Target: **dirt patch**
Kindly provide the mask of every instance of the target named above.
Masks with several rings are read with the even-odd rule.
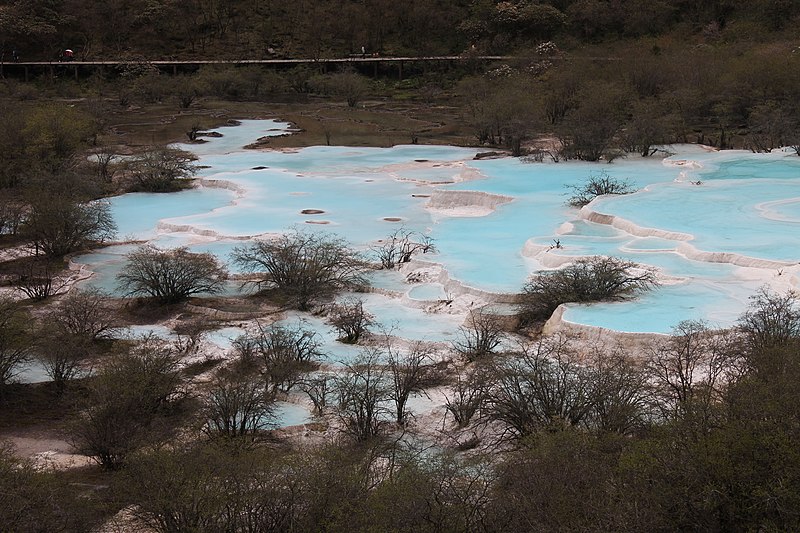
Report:
[[[78,453],[68,441],[57,437],[46,431],[33,431],[29,430],[25,432],[1,434],[0,439],[8,441],[14,447],[14,452],[19,458],[31,459],[43,466],[51,466],[57,469],[64,469],[88,466],[94,464],[92,459]]]
[[[386,147],[411,143],[468,146],[474,145],[474,128],[466,122],[457,96],[449,94],[434,102],[424,102],[407,99],[400,101],[387,96],[364,101],[356,108],[349,108],[345,102],[338,102],[325,98],[306,97],[299,101],[274,101],[268,103],[269,111],[265,111],[265,102],[236,102],[204,98],[197,99],[189,109],[177,110],[176,106],[164,103],[135,107],[112,106],[108,113],[109,129],[98,141],[114,146],[125,147],[125,152],[135,152],[153,144],[188,141],[188,134],[198,126],[203,133],[215,128],[235,125],[238,119],[276,119],[292,125],[287,135],[265,137],[249,147],[284,151],[309,146],[363,146]]]

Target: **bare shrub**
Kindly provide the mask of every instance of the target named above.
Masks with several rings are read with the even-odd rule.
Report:
[[[244,366],[255,364],[264,380],[268,393],[287,392],[300,382],[305,374],[317,369],[319,365],[321,341],[313,330],[303,328],[301,323],[293,327],[277,325],[262,326],[258,324],[255,333],[242,335],[234,341],[234,347]]]
[[[373,249],[377,256],[383,268],[390,269],[410,261],[413,255],[417,253],[427,253],[436,251],[432,238],[421,233],[409,230],[404,228],[400,228],[381,241]]]
[[[163,304],[175,303],[201,293],[211,294],[219,292],[227,276],[227,272],[216,257],[207,253],[192,253],[185,247],[168,250],[162,250],[151,245],[144,245],[127,255],[127,262],[117,277],[118,284],[130,296],[148,296],[156,299]]]
[[[348,299],[341,303],[332,306],[328,319],[330,323],[336,330],[339,334],[338,340],[347,344],[357,344],[360,338],[369,332],[369,327],[374,325],[374,316],[365,310],[363,306],[363,300],[357,299]]]
[[[314,406],[314,412],[319,415],[323,413],[328,404],[328,400],[333,388],[334,378],[331,374],[325,373],[317,373],[317,374],[307,378],[302,381],[299,386],[308,396]]]
[[[119,156],[107,145],[103,145],[93,150],[92,157],[99,179],[103,182],[108,183],[112,182],[114,177],[120,168],[115,162],[119,160]]]
[[[570,339],[563,336],[543,337],[539,342],[531,346],[521,346],[519,353],[510,354],[496,363],[492,382],[487,392],[485,407],[487,419],[503,422],[514,437],[523,437],[545,428],[557,429],[580,424],[590,417],[593,403],[591,391],[591,375],[585,367],[577,363],[577,355]]]
[[[192,177],[197,167],[191,163],[195,158],[191,153],[165,146],[155,146],[127,160],[125,164],[126,175],[134,182],[130,190],[153,192],[170,192],[185,188],[187,184],[187,179]]]
[[[610,351],[596,350],[586,362],[591,375],[592,413],[586,425],[599,432],[629,435],[635,430],[648,424],[651,419],[651,391],[648,374],[643,364],[618,348]]]
[[[366,284],[363,274],[369,267],[362,257],[341,238],[319,233],[309,233],[296,230],[272,240],[262,240],[243,247],[237,247],[233,253],[233,261],[247,272],[258,272],[258,279],[246,283],[253,283],[261,290],[274,289],[290,304],[307,311],[311,303],[321,298],[329,297],[341,290],[362,286]]]
[[[421,342],[416,342],[407,350],[402,350],[389,345],[387,349],[387,365],[392,382],[391,397],[395,405],[395,419],[397,424],[401,426],[407,424],[408,414],[406,408],[407,402],[411,396],[425,394],[425,389],[438,384],[442,377],[439,366],[435,364],[433,359],[432,348]]]
[[[68,285],[69,281],[66,277],[58,275],[59,266],[48,260],[28,260],[22,262],[19,266],[12,282],[16,289],[32,300],[37,301],[42,301],[61,292]]]
[[[88,337],[71,334],[64,335],[62,330],[45,330],[38,338],[36,348],[36,357],[39,361],[54,384],[58,392],[62,393],[70,381],[76,378],[86,371],[85,364],[92,354],[91,342]]]
[[[6,385],[12,381],[19,371],[20,367],[30,360],[30,353],[31,342],[30,335],[26,327],[27,315],[18,304],[8,297],[0,296],[0,387]]]
[[[20,228],[21,234],[30,240],[37,252],[50,257],[60,257],[73,252],[81,250],[91,243],[104,241],[114,237],[116,230],[116,225],[112,218],[109,205],[103,201],[98,201],[82,204],[55,194],[46,193],[37,196],[31,203]]]
[[[386,423],[386,417],[391,413],[386,404],[391,398],[391,387],[386,368],[381,362],[382,353],[375,348],[364,350],[354,362],[347,364],[341,373],[336,377],[334,386],[337,403],[336,413],[343,427],[343,431],[357,441],[366,441],[380,435]]]
[[[560,270],[538,273],[524,285],[519,311],[523,323],[547,320],[559,305],[566,303],[577,303],[620,300],[633,297],[642,292],[649,290],[657,285],[655,273],[634,263],[617,258],[597,256],[581,259]]]
[[[491,355],[500,344],[503,338],[502,322],[498,317],[487,312],[482,309],[477,310],[471,310],[465,324],[459,328],[459,339],[452,342],[453,349],[462,357],[469,362]]]
[[[743,334],[745,351],[751,356],[755,354],[779,347],[784,347],[800,339],[800,307],[797,293],[791,292],[783,295],[771,292],[766,289],[762,289],[751,298],[751,303],[748,309],[740,318],[737,329]]]
[[[461,371],[455,374],[455,379],[450,388],[450,393],[445,396],[445,408],[453,417],[458,427],[463,428],[467,427],[481,408],[485,399],[489,382],[489,375],[485,368],[479,366]]]
[[[748,119],[748,127],[747,144],[753,152],[768,152],[776,148],[783,146],[797,144],[797,136],[798,126],[794,114],[781,107],[773,101],[754,106],[750,111]]]
[[[50,326],[69,334],[94,340],[111,336],[118,328],[118,321],[106,295],[97,289],[86,289],[84,290],[75,290],[63,298],[46,316],[46,323]]]
[[[267,394],[264,383],[256,378],[248,376],[226,374],[217,377],[212,384],[204,409],[205,417],[208,421],[204,429],[209,435],[229,438],[235,438],[255,435],[259,431],[267,428],[273,413],[273,396]]]
[[[663,341],[653,343],[647,350],[647,367],[650,378],[655,390],[656,405],[665,419],[696,417],[708,421],[713,414],[713,408],[723,396],[728,373],[735,366],[731,364],[731,351],[727,349],[725,339],[701,321],[685,321],[678,324],[669,338]]]
[[[583,207],[599,196],[604,195],[614,195],[629,194],[636,191],[628,180],[621,180],[611,176],[605,170],[597,174],[591,173],[589,177],[582,183],[577,185],[568,186],[572,193],[568,200],[568,204],[574,207]]]
[[[333,95],[344,99],[349,107],[355,107],[362,99],[369,89],[369,80],[363,76],[351,71],[347,71],[314,77],[308,80],[308,84],[315,93],[326,95]]]
[[[172,347],[153,336],[144,338],[129,351],[112,357],[91,380],[87,393],[86,404],[79,417],[71,427],[71,435],[75,446],[80,452],[92,457],[106,469],[116,469],[123,465],[130,453],[148,443],[158,442],[168,438],[167,418],[175,412],[180,402],[186,395],[179,366],[179,358]]]

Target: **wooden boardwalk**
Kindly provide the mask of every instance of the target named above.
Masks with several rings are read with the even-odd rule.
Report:
[[[476,60],[493,61],[512,60],[512,56],[473,56],[467,55],[445,56],[409,56],[405,57],[371,56],[362,57],[360,55],[340,58],[301,58],[279,59],[220,59],[216,60],[204,59],[191,60],[185,59],[152,60],[144,59],[118,60],[83,61],[70,61],[66,62],[52,61],[36,61],[4,62],[5,67],[20,66],[119,66],[133,64],[148,64],[159,66],[232,65],[246,65],[250,64],[261,65],[323,64],[360,63],[433,62],[462,62]]]
[[[399,78],[403,78],[403,66],[414,64],[468,63],[473,61],[496,62],[515,59],[509,56],[467,55],[405,57],[367,56],[354,55],[349,57],[329,58],[234,59],[145,59],[81,61],[22,61],[16,62],[0,61],[0,76],[6,73],[22,74],[27,82],[31,72],[48,72],[52,74],[55,68],[72,71],[77,80],[80,71],[88,71],[99,68],[122,68],[129,65],[149,65],[176,73],[180,70],[195,68],[205,65],[228,65],[232,66],[259,65],[275,67],[305,65],[314,65],[326,69],[329,65],[334,67],[338,65],[372,66],[376,74],[379,65],[397,66]]]

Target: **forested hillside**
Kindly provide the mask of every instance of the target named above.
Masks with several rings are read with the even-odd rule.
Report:
[[[610,159],[628,151],[649,155],[652,146],[672,142],[699,142],[722,148],[749,148],[757,152],[800,143],[797,118],[800,98],[800,54],[796,52],[798,1],[784,0],[690,2],[685,0],[630,1],[568,0],[551,2],[328,0],[226,2],[217,0],[88,2],[80,0],[44,1],[16,0],[0,5],[0,40],[7,62],[13,49],[22,60],[55,60],[63,48],[74,48],[77,60],[129,60],[128,69],[93,77],[90,92],[117,93],[121,105],[173,101],[186,109],[199,97],[275,102],[318,96],[339,98],[352,106],[370,97],[453,105],[468,126],[469,143],[502,146],[521,156],[536,138],[558,138],[561,158]],[[362,67],[357,72],[371,77],[321,76],[321,69],[205,68],[189,78],[173,79],[147,67],[147,60],[176,58],[209,59],[362,57],[362,47],[366,55],[399,56],[500,54],[510,56],[504,64],[474,65],[443,71],[440,66],[408,67],[401,81],[392,70]]]
[[[671,35],[690,40],[699,35],[730,40],[773,40],[773,33],[793,28],[798,6],[797,0],[757,0],[745,3],[734,0],[554,0],[550,1],[436,0],[300,0],[293,2],[274,0],[114,0],[103,2],[84,0],[5,0],[0,7],[0,32],[6,52],[15,47],[30,58],[49,58],[62,47],[74,48],[80,58],[116,58],[128,54],[152,59],[173,57],[238,58],[264,57],[275,54],[288,57],[328,57],[360,52],[362,46],[370,52],[392,55],[453,54],[473,47],[490,54],[511,54],[554,37],[573,46],[622,39],[635,39]]]

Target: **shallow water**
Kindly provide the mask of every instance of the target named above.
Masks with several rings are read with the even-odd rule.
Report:
[[[614,255],[655,268],[667,283],[635,301],[567,307],[564,320],[622,331],[669,332],[681,319],[705,319],[718,326],[730,326],[746,308],[749,296],[767,281],[780,291],[795,283],[794,268],[800,256],[800,158],[789,153],[712,152],[689,146],[676,147],[678,154],[664,160],[632,157],[609,164],[582,163],[529,164],[513,158],[473,161],[474,149],[439,146],[399,146],[392,148],[314,147],[283,151],[253,151],[240,148],[264,135],[280,134],[285,125],[272,121],[244,121],[241,126],[220,128],[223,138],[211,138],[206,144],[181,146],[198,154],[201,176],[227,188],[204,187],[171,195],[130,194],[110,200],[121,235],[146,240],[162,247],[189,246],[192,250],[213,252],[226,262],[240,238],[280,232],[292,227],[337,233],[365,252],[400,226],[432,236],[439,252],[423,257],[442,265],[450,278],[466,286],[497,293],[516,293],[532,273],[586,255]],[[464,315],[429,314],[389,296],[363,295],[368,308],[384,326],[411,340],[449,341],[455,335]],[[599,172],[630,181],[638,193],[598,198],[582,212],[566,205],[570,187]],[[116,246],[76,259],[97,273],[90,283],[115,292],[114,277],[131,246]],[[408,294],[411,301],[442,300],[450,294],[442,284],[410,285],[399,274],[382,272],[372,275],[376,287]],[[459,202],[436,209],[426,208],[430,196],[438,191],[479,191],[487,198],[506,197],[506,202],[488,206]],[[615,227],[586,220],[590,211],[616,217]],[[354,354],[331,343],[331,359],[351,360]],[[785,262],[786,274],[778,279],[775,266],[757,261]],[[562,247],[536,253],[527,251],[526,244],[544,251],[557,241]]]

